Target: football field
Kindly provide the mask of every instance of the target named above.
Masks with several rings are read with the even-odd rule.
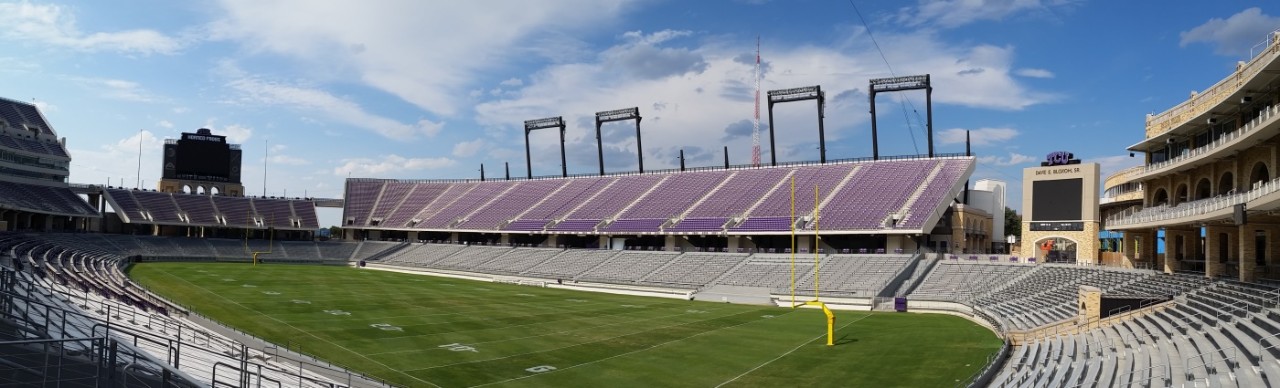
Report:
[[[702,387],[733,386],[930,387],[951,386],[983,367],[987,357],[1002,344],[990,331],[961,318],[943,315],[836,311],[836,347],[825,346],[825,318],[821,311],[616,295],[474,281],[332,266],[284,265],[253,265],[240,263],[145,263],[131,267],[130,277],[161,294],[200,313],[257,336],[395,383],[413,387],[521,386]]]

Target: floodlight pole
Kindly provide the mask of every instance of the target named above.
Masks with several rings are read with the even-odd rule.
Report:
[[[819,136],[820,163],[825,164],[827,159],[826,157],[825,138],[824,124],[825,112],[825,95],[821,90],[821,86],[815,86],[818,91],[817,96],[818,128]]]
[[[932,91],[930,74],[918,75],[873,79],[869,80],[869,86],[868,91],[870,103],[873,155],[873,160],[878,160],[879,155],[878,148],[878,133],[875,97],[877,93],[913,90],[918,90],[922,89],[926,91],[927,131],[928,157],[934,157],[933,130],[933,121],[931,97]]]
[[[550,128],[559,128],[560,142],[560,150],[562,173],[562,177],[567,177],[567,167],[565,149],[565,125],[562,116],[557,116],[540,119],[530,120],[524,121],[524,131],[526,147],[526,158],[527,178],[531,179],[532,175],[530,149],[529,134],[534,130]]]
[[[729,168],[729,164],[728,147],[724,145],[724,168],[727,169]]]
[[[679,153],[680,167],[680,171],[684,172],[686,170],[685,161],[684,150],[680,149]]]
[[[773,107],[776,103],[810,100],[817,100],[819,137],[820,163],[826,163],[824,122],[825,112],[825,96],[820,86],[811,86],[767,91],[768,101],[769,127],[771,162],[773,166],[777,166],[777,157],[774,126]]]
[[[481,182],[485,181],[485,172],[483,162],[480,166],[480,180]]]
[[[603,151],[601,129],[603,123],[615,121],[635,120],[635,125],[637,146],[638,168],[640,173],[644,173],[643,160],[642,141],[640,127],[642,118],[639,113],[638,107],[632,107],[607,111],[597,112],[595,119],[597,147],[598,151],[599,171],[600,175],[604,175]]]
[[[873,153],[873,160],[878,160],[879,155],[878,150],[878,134],[877,119],[875,98],[876,92],[874,88],[869,88],[870,109],[871,123],[871,130]]]

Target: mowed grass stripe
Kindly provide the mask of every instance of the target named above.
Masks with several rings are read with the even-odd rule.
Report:
[[[413,371],[455,366],[479,362],[486,362],[528,356],[567,349],[604,344],[622,338],[643,334],[650,331],[671,329],[693,324],[701,324],[742,314],[740,310],[719,315],[706,313],[673,318],[653,326],[613,326],[587,331],[579,331],[538,336],[532,336],[522,341],[496,342],[486,345],[476,346],[477,352],[451,353],[438,358],[417,361],[419,367],[405,366],[406,371]],[[382,361],[391,365],[405,361],[403,357],[390,357]],[[441,349],[423,349],[420,353],[437,353]],[[379,357],[380,362],[385,359]]]
[[[827,347],[816,341],[814,346],[807,346],[731,383],[726,387],[749,387],[786,385],[803,386],[830,386],[837,382],[849,387],[921,387],[949,385],[966,378],[984,366],[985,358],[1001,346],[1001,341],[984,328],[955,316],[935,314],[906,314],[878,313],[836,332],[837,346]],[[900,346],[905,343],[913,343],[917,346]]]
[[[824,317],[817,311],[601,294],[338,267],[191,263],[147,263],[136,266],[130,275],[154,290],[209,316],[279,344],[302,344],[302,350],[343,365],[408,386],[471,386],[490,384],[501,386],[714,386],[741,375],[728,386],[948,386],[974,372],[1001,343],[989,331],[962,319],[948,316],[837,311],[840,345],[826,348],[825,339],[813,340],[825,331]],[[453,343],[474,347],[475,351],[454,351],[440,346]],[[560,369],[538,374],[525,370],[543,364]],[[397,325],[403,331],[386,331],[368,325],[378,323]],[[349,311],[351,316],[332,316],[322,313],[329,308]],[[311,305],[294,305],[293,299],[313,301]]]
[[[607,337],[547,350],[538,350],[490,360],[452,364],[445,368],[437,367],[406,371],[413,375],[450,385],[474,386],[506,381],[534,375],[528,368],[546,365],[558,368],[584,364],[648,349],[671,342],[683,340],[702,334],[762,320],[760,312],[769,310],[755,310],[724,316],[633,332],[617,336]],[[603,335],[594,335],[588,337],[603,337]]]
[[[524,336],[512,336],[513,333],[504,328],[488,330],[470,331],[460,331],[443,334],[451,336],[459,335],[464,337],[450,337],[454,338],[467,338],[458,342],[470,345],[482,345],[502,342],[517,341],[526,339],[559,335],[588,330],[599,330],[607,327],[632,325],[661,320],[668,323],[674,318],[691,315],[687,311],[668,315],[655,315],[649,314],[660,310],[637,310],[637,314],[644,317],[628,320],[621,320],[616,317],[594,317],[564,322],[551,322],[554,327],[540,328],[544,323],[539,323],[518,326],[524,329],[528,329],[529,334]],[[392,350],[372,354],[389,354],[407,352],[404,350]],[[383,346],[393,347],[396,345],[388,343]],[[602,321],[605,323],[593,324],[597,321]],[[419,351],[417,349],[407,351]]]
[[[793,310],[773,318],[750,321],[743,325],[706,332],[608,358],[567,366],[548,373],[528,374],[522,378],[499,382],[493,386],[565,386],[602,374],[619,386],[649,387],[670,385],[712,387],[796,348],[797,343],[809,346],[825,346],[825,316],[818,310]],[[868,316],[866,312],[836,311],[837,319],[852,322]],[[671,373],[678,370],[696,370],[697,373]]]
[[[425,385],[439,387],[438,385],[418,377],[404,373],[330,341],[300,341],[306,337],[320,338],[287,325],[256,311],[243,306],[212,291],[169,272],[162,267],[175,265],[181,269],[183,263],[158,263],[148,266],[135,266],[131,269],[154,268],[156,273],[142,269],[138,280],[166,295],[179,295],[179,301],[201,305],[200,312],[238,328],[248,328],[249,332],[269,341],[281,344],[298,344],[294,349],[325,356],[330,359],[368,373],[405,384],[414,386]],[[173,278],[172,282],[160,281],[158,277]],[[129,275],[134,276],[134,270]]]

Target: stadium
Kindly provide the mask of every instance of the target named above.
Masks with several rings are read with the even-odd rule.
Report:
[[[597,143],[599,173],[489,177],[458,179],[346,178],[342,198],[246,196],[242,149],[225,135],[201,128],[165,142],[156,188],[67,183],[73,155],[36,104],[0,97],[0,387],[238,387],[667,386],[831,386],[1102,387],[1280,386],[1280,279],[1273,257],[1280,241],[1276,146],[1280,143],[1280,32],[1274,32],[1264,47],[1216,83],[1164,112],[1147,115],[1142,140],[1125,150],[1142,156],[1142,165],[1098,178],[1098,168],[1063,151],[1024,171],[1022,225],[1005,225],[1005,182],[973,178],[981,160],[968,149],[935,152],[930,104],[926,154],[881,156],[876,135],[875,94],[934,89],[929,75],[869,79],[873,154],[829,159],[821,141],[817,161],[762,161],[705,167],[645,170],[605,173],[605,148]],[[773,103],[815,100],[821,140],[826,96],[819,85],[767,91],[771,122]],[[596,112],[596,141],[603,122],[634,121],[640,156],[640,111],[634,108]],[[524,131],[560,129],[561,167],[565,166],[564,118],[525,120]],[[340,234],[329,236],[316,209],[341,209]],[[1021,229],[1024,241],[1005,241],[1006,229]]]

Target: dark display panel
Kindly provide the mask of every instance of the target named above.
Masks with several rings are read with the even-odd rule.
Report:
[[[1033,188],[1032,221],[1073,221],[1082,219],[1082,213],[1083,179],[1078,178],[1072,179],[1050,180],[1032,182]]]
[[[210,176],[228,178],[230,171],[230,150],[228,145],[222,142],[182,140],[176,148],[176,155],[175,172],[180,175]]]

